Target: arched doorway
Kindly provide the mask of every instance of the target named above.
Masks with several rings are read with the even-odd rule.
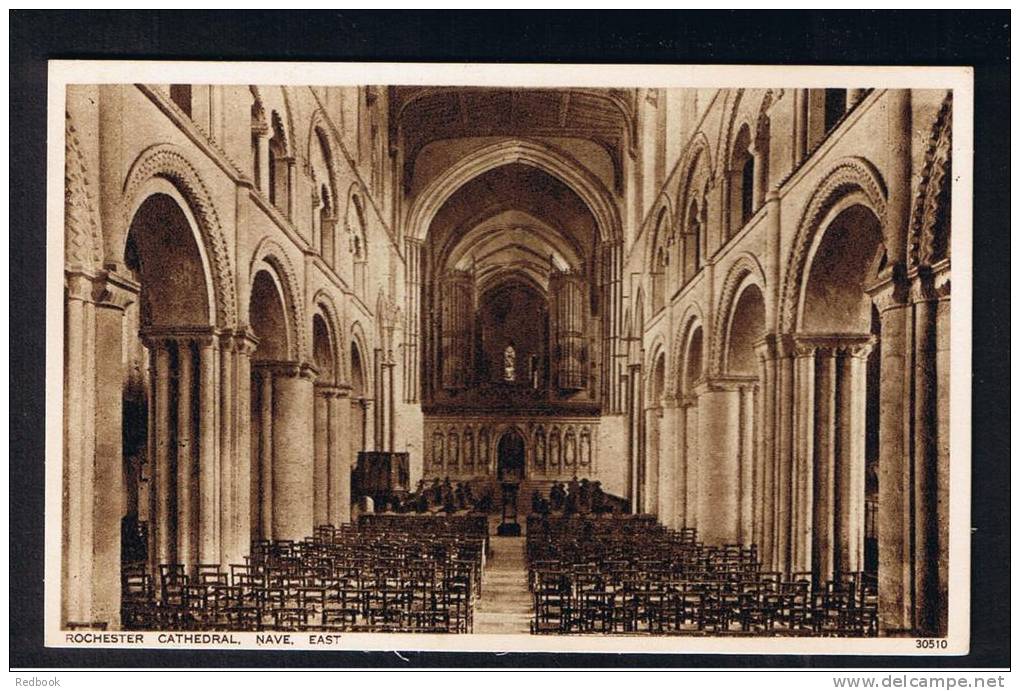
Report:
[[[508,429],[501,437],[497,446],[497,476],[500,481],[522,481],[525,476],[526,461],[525,442],[523,436],[514,429]]]

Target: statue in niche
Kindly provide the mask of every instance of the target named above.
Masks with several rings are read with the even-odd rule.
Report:
[[[504,351],[503,358],[504,372],[503,377],[505,382],[514,382],[516,379],[516,353],[512,340],[506,347]]]

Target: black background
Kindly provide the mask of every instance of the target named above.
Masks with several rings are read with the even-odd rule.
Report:
[[[463,666],[528,667],[814,667],[1007,667],[1010,663],[1009,521],[1009,168],[1009,11],[811,12],[270,12],[10,11],[11,342],[10,445],[10,663],[12,667],[168,666],[233,667],[458,667]],[[617,63],[900,65],[969,65],[975,67],[974,267],[973,342],[972,636],[970,656],[962,657],[914,657],[529,654],[375,653],[49,649],[43,648],[45,255],[46,60],[58,58],[119,59],[127,58],[224,60]]]

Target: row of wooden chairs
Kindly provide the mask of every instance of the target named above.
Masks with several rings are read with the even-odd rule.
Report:
[[[190,568],[180,564],[162,564],[154,575],[143,564],[125,565],[122,581],[122,620],[124,628],[133,630],[340,631],[459,633],[472,631],[474,601],[480,592],[484,547],[481,541],[446,531],[402,532],[395,528],[322,527],[311,538],[301,541],[255,541],[244,564],[231,564],[228,572],[215,565],[200,565]]]
[[[873,576],[861,573],[841,574],[827,583],[815,583],[810,573],[783,574],[763,570],[755,547],[738,545],[711,546],[699,543],[694,529],[668,530],[658,525],[599,518],[591,525],[583,525],[584,518],[528,524],[529,583],[534,597],[533,633],[609,633],[677,635],[877,636],[877,587]]]

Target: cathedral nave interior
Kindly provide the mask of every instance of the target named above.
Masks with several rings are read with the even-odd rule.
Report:
[[[952,94],[946,90],[365,87],[107,84],[69,86],[66,105],[62,623],[66,628],[296,629],[534,633],[742,633],[748,635],[946,635],[948,603],[950,209]]]

